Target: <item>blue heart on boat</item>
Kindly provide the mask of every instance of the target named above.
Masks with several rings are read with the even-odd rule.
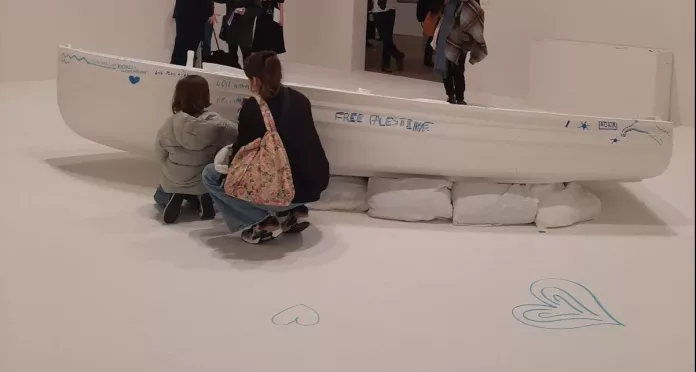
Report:
[[[138,76],[130,75],[129,78],[130,83],[134,85],[140,82],[141,78]]]
[[[299,304],[283,310],[274,315],[271,320],[273,324],[285,326],[295,324],[302,326],[312,326],[318,324],[320,321],[320,317],[317,311],[303,304]]]
[[[538,328],[551,329],[574,329],[600,325],[612,325],[625,326],[610,314],[591,291],[579,283],[563,279],[544,279],[533,282],[530,288],[530,293],[541,302],[537,304],[525,304],[513,308],[512,313],[516,320],[526,325]]]

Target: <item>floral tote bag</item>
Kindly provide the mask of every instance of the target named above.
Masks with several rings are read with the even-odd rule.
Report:
[[[259,95],[252,95],[259,104],[265,124],[267,130],[262,138],[257,139],[240,149],[232,161],[224,186],[225,194],[257,205],[276,206],[289,206],[294,198],[295,193],[291,170],[287,154],[275,126],[275,122],[266,102]]]

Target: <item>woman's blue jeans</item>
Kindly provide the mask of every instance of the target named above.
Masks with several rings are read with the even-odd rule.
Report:
[[[258,224],[263,221],[268,217],[277,213],[289,210],[301,205],[302,204],[292,204],[286,207],[280,207],[266,206],[253,204],[243,200],[235,198],[225,194],[221,179],[222,175],[216,171],[213,164],[208,164],[203,171],[203,184],[209,192],[218,210],[222,215],[231,233],[235,233]]]

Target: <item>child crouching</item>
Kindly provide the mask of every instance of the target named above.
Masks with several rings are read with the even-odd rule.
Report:
[[[163,209],[163,221],[168,224],[173,223],[178,219],[184,201],[198,208],[201,219],[211,219],[215,217],[213,202],[202,183],[202,172],[206,165],[212,163],[215,155],[220,148],[235,142],[238,133],[236,124],[225,119],[217,113],[206,111],[210,105],[210,95],[208,83],[202,76],[190,75],[180,80],[176,85],[172,105],[173,116],[167,119],[157,134],[156,148],[162,165],[160,185],[154,195],[155,202]]]

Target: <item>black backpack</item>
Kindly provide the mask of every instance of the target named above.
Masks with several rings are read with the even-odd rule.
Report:
[[[418,0],[417,7],[417,20],[422,23],[425,19],[432,6],[432,4],[431,6],[432,0]]]

